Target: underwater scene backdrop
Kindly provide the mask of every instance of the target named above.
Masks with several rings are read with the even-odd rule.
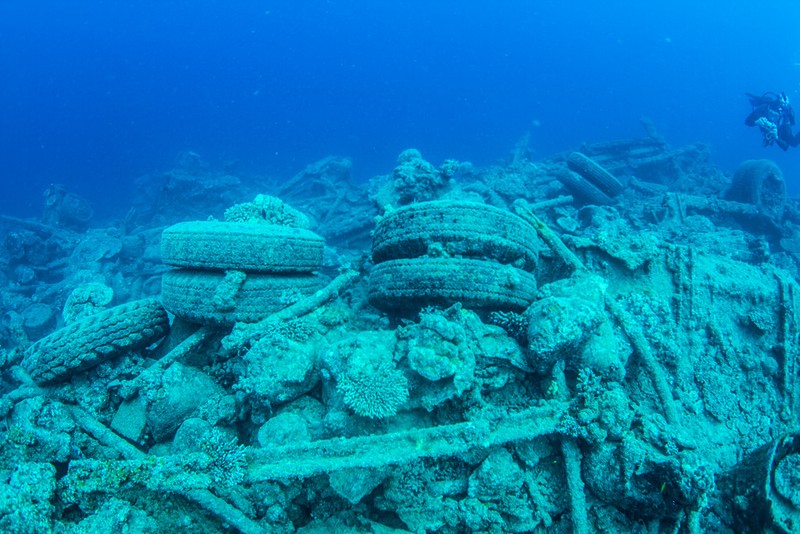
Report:
[[[236,161],[242,174],[286,177],[327,154],[351,157],[359,181],[387,171],[398,152],[413,145],[438,163],[450,157],[487,165],[503,158],[524,133],[530,133],[530,147],[539,158],[589,142],[639,134],[639,118],[648,116],[673,143],[704,142],[711,146],[714,161],[731,171],[740,160],[768,155],[793,166],[798,158],[765,150],[741,124],[749,108],[744,92],[782,91],[799,99],[800,47],[792,25],[800,9],[794,2],[667,2],[505,1],[499,4],[483,2],[368,1],[273,2],[242,0],[232,4],[215,1],[58,2],[9,0],[0,5],[0,126],[3,181],[0,200],[3,211],[30,214],[40,208],[42,190],[52,182],[65,183],[97,203],[124,209],[133,177],[170,165],[179,151],[192,150],[216,165]]]
[[[794,107],[800,100],[800,6],[793,2],[381,1],[7,1],[0,8],[0,532],[579,532],[797,532],[800,528],[800,149]]]

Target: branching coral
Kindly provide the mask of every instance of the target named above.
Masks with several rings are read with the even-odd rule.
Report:
[[[382,366],[350,369],[339,378],[337,389],[342,393],[345,404],[357,414],[375,419],[381,419],[395,415],[397,411],[409,398],[408,383],[403,373],[386,365]]]

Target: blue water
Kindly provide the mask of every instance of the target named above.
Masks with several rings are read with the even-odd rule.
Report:
[[[43,191],[48,184],[60,181],[110,214],[128,209],[134,177],[170,168],[180,150],[194,150],[215,166],[234,159],[242,176],[289,177],[316,159],[332,154],[352,157],[355,177],[362,180],[390,171],[400,150],[415,146],[435,165],[448,157],[487,165],[503,158],[526,131],[537,158],[594,141],[643,135],[639,117],[648,116],[671,144],[709,143],[714,163],[729,172],[744,158],[771,157],[781,165],[794,192],[800,189],[800,148],[783,154],[777,147],[761,147],[759,133],[742,125],[749,108],[743,92],[786,91],[800,106],[800,2],[577,1],[400,1],[394,0],[282,1],[74,1],[4,0],[0,5],[0,213],[24,216],[40,214]]]

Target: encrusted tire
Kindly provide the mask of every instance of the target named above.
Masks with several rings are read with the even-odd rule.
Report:
[[[532,225],[514,213],[481,203],[458,201],[434,201],[410,205],[389,213],[380,220],[373,235],[372,258],[377,264],[392,259],[413,258],[425,255],[432,244],[439,243],[448,254],[481,259],[493,259],[502,263],[513,264],[527,270],[534,270],[538,261],[539,241],[536,231]]]
[[[749,203],[755,205],[763,215],[776,221],[780,220],[784,211],[786,200],[786,186],[781,169],[772,160],[748,160],[741,163],[735,172],[731,186],[726,196],[729,200]]]
[[[32,345],[26,350],[21,365],[37,383],[53,382],[68,378],[73,373],[90,368],[125,352],[143,348],[163,337],[169,329],[168,317],[162,305],[156,299],[142,299],[111,308],[89,316],[56,331]]]
[[[735,532],[769,532],[780,533],[797,532],[797,526],[800,519],[800,508],[797,504],[798,483],[796,466],[800,461],[800,434],[793,433],[778,438],[744,455],[740,462],[721,478],[719,486],[725,496],[734,497],[742,504],[734,507],[733,515]]]
[[[579,202],[592,205],[609,205],[614,203],[614,200],[588,181],[582,176],[566,168],[562,168],[556,174],[557,179],[566,187]]]
[[[211,221],[195,221],[176,224],[165,229],[162,234],[161,245],[162,260],[165,264],[177,267],[223,271],[233,269],[250,272],[311,272],[320,268],[322,262],[324,242],[322,238],[309,230],[278,225]]]
[[[537,289],[536,279],[532,274],[517,268],[491,261],[459,258],[423,258],[389,260],[374,266],[369,279],[369,302],[379,309],[388,310],[416,309],[427,305],[448,306],[460,301],[465,307],[504,310],[523,310],[534,300]]]
[[[178,269],[166,272],[162,277],[162,300],[168,311],[188,321],[203,324],[231,325],[236,322],[256,322],[310,294],[320,288],[320,280],[315,276],[302,274],[294,275],[271,275],[236,272],[220,273],[206,271]]]
[[[602,166],[580,152],[572,152],[568,157],[567,164],[570,169],[580,175],[603,192],[610,197],[614,197],[620,194],[624,188],[620,181]]]

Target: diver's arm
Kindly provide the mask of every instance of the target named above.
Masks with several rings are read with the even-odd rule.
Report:
[[[746,118],[744,123],[748,126],[754,126],[757,120],[765,115],[768,109],[768,105],[762,105],[753,109],[750,114]]]

